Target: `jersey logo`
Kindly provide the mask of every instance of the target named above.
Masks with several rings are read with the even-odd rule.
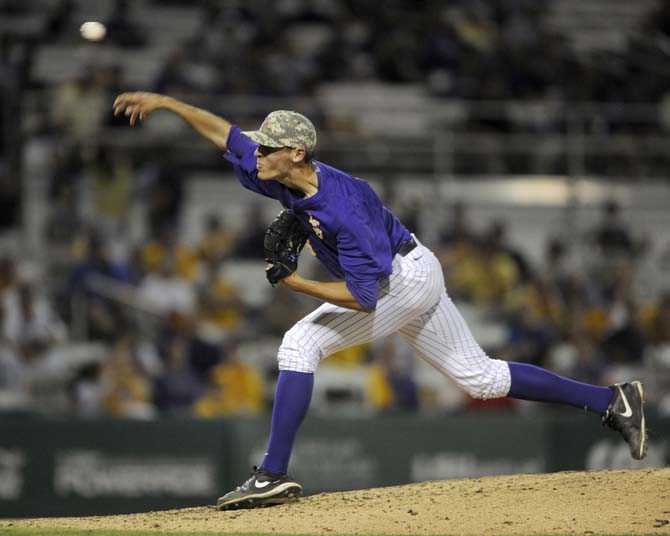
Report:
[[[309,216],[309,221],[312,226],[313,231],[316,235],[319,238],[323,240],[323,232],[320,227],[320,222],[313,217],[309,212],[307,212],[308,218]]]

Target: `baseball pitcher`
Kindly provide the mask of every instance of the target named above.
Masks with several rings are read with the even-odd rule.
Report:
[[[216,505],[223,510],[255,507],[297,500],[303,487],[287,473],[292,446],[312,398],[313,376],[321,360],[342,349],[398,332],[418,354],[475,398],[509,397],[569,405],[599,414],[607,425],[621,434],[635,459],[643,459],[647,449],[642,384],[637,381],[605,387],[572,381],[535,366],[492,359],[481,349],[446,291],[442,269],[434,254],[384,206],[369,184],[313,158],[318,135],[308,117],[292,111],[274,111],[267,116],[257,131],[243,132],[223,118],[169,97],[150,93],[123,93],[114,101],[114,113],[128,115],[131,126],[159,108],[176,114],[224,152],[242,186],[280,201],[285,210],[271,226],[265,238],[266,274],[270,284],[281,284],[325,302],[286,333],[277,354],[279,370],[268,448],[261,464],[245,483],[219,498]],[[307,238],[317,257],[339,281],[323,282],[303,278],[296,272],[299,254]]]

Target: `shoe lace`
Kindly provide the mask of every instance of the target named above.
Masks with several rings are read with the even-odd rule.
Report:
[[[236,487],[236,491],[239,491],[249,483],[257,474],[261,470],[258,466],[254,465],[253,467],[252,465],[252,472],[250,476],[244,483],[239,486]]]

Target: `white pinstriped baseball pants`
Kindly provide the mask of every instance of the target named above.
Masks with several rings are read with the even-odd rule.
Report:
[[[381,287],[376,310],[372,313],[359,312],[325,303],[293,326],[285,335],[278,353],[279,369],[310,373],[315,372],[321,360],[342,349],[367,342],[397,332],[407,341],[418,355],[454,381],[474,398],[497,398],[507,395],[511,382],[509,367],[506,362],[489,358],[475,340],[461,315],[446,292],[441,264],[429,249],[418,243],[417,247],[404,257],[396,255],[393,260],[393,271],[386,284]]]

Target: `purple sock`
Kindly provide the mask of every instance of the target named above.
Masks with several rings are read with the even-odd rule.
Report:
[[[532,365],[510,362],[509,366],[511,375],[511,386],[508,396],[513,398],[536,401],[565,404],[601,414],[605,413],[615,393],[610,388],[595,386],[571,380],[557,375],[545,369]]]
[[[286,474],[295,437],[309,407],[313,390],[314,374],[284,370],[280,372],[275,395],[269,444],[261,466],[264,470],[276,474]]]

